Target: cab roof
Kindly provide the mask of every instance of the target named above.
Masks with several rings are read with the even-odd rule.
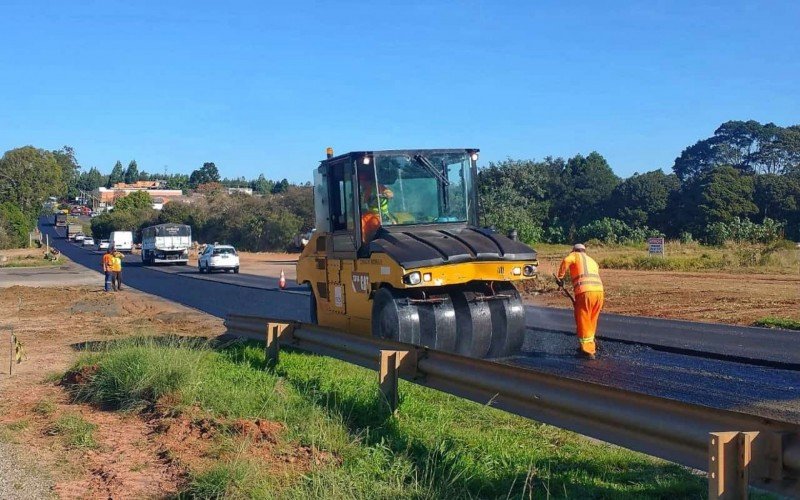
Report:
[[[454,153],[466,153],[470,154],[480,152],[479,148],[446,148],[442,149],[408,149],[386,150],[373,150],[353,151],[321,160],[322,164],[339,161],[348,157],[362,157],[366,155],[391,155],[410,154],[429,153],[433,154]]]

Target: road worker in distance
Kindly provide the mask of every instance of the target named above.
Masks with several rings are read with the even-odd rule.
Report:
[[[112,275],[112,289],[115,291],[120,291],[122,288],[122,261],[124,258],[124,254],[115,250],[112,247],[111,251],[112,259],[111,267]]]
[[[105,279],[104,286],[105,292],[109,292],[112,284],[112,280],[113,272],[112,270],[114,257],[112,253],[112,249],[110,246],[106,251],[102,258],[102,267]]]
[[[564,279],[568,271],[573,285],[574,297],[574,314],[579,344],[576,356],[588,359],[595,359],[596,353],[596,346],[595,337],[598,319],[604,303],[604,289],[599,273],[599,267],[595,260],[586,255],[586,247],[582,244],[576,244],[569,255],[562,260],[556,277],[559,287],[563,287]]]

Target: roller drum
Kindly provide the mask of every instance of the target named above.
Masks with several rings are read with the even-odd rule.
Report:
[[[418,345],[420,344],[420,319],[417,307],[409,302],[407,297],[388,288],[382,288],[376,292],[373,299],[372,318],[372,332],[375,337]]]
[[[456,333],[456,345],[455,352],[462,355],[475,358],[485,358],[491,345],[492,329],[492,320],[491,311],[486,301],[482,300],[482,295],[473,291],[455,291],[450,293],[455,311],[457,332]]]
[[[493,285],[496,295],[507,295],[509,298],[497,298],[488,302],[491,310],[492,324],[492,334],[491,345],[487,357],[491,358],[504,357],[519,353],[523,345],[525,329],[525,309],[519,293],[513,285],[509,283],[498,282]]]
[[[456,316],[453,304],[448,295],[437,297],[435,299],[442,299],[441,302],[423,303],[418,303],[417,308],[419,316],[421,339],[420,345],[441,351],[454,352],[456,348],[457,329],[456,326]]]

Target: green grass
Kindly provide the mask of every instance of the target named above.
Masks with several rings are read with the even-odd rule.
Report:
[[[594,443],[578,435],[401,381],[401,402],[397,415],[390,415],[378,390],[376,373],[328,358],[287,351],[281,352],[281,362],[273,371],[265,371],[263,348],[259,345],[238,343],[216,350],[195,341],[157,341],[151,338],[113,342],[104,351],[85,354],[77,365],[98,365],[92,381],[74,394],[77,399],[120,410],[135,410],[168,394],[175,411],[199,410],[217,418],[262,418],[285,423],[286,428],[277,446],[284,449],[304,445],[327,451],[337,458],[315,466],[306,474],[290,476],[275,474],[244,453],[221,461],[209,470],[193,471],[185,496],[205,498],[224,496],[246,498],[483,498],[554,497],[593,498],[679,498],[704,496],[706,481],[678,466],[612,446]]]
[[[792,330],[800,330],[800,321],[791,318],[771,317],[765,317],[754,322],[753,326],[772,328]]]
[[[588,254],[597,260],[601,268],[612,269],[671,271],[689,272],[708,271],[777,273],[782,274],[800,274],[800,253],[793,242],[780,241],[769,244],[735,243],[731,242],[721,246],[704,246],[696,242],[682,243],[675,241],[668,241],[666,245],[666,257],[649,257],[646,245],[621,245],[599,244],[589,245],[587,249]],[[557,266],[560,261],[570,250],[571,246],[563,245],[541,244],[536,246],[541,261],[551,261]]]
[[[57,406],[54,400],[47,398],[45,398],[40,400],[33,406],[32,411],[36,414],[41,416],[45,416],[49,417],[55,413],[57,409]]]
[[[66,262],[63,258],[58,261],[55,261],[37,257],[35,258],[28,258],[10,259],[4,263],[0,264],[0,268],[22,268],[45,267],[59,266],[64,264]]]
[[[48,429],[48,434],[61,436],[66,446],[70,448],[87,449],[92,449],[98,446],[94,436],[97,425],[87,421],[79,414],[68,413],[59,417]]]

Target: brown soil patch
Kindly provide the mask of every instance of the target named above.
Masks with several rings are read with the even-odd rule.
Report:
[[[194,407],[181,413],[175,410],[176,396],[165,396],[146,413],[130,414],[101,410],[90,405],[72,403],[68,395],[70,388],[90,381],[99,368],[93,364],[67,373],[57,381],[43,381],[46,375],[66,371],[79,356],[78,346],[139,333],[213,336],[223,332],[222,321],[197,311],[134,291],[108,294],[81,287],[58,289],[13,287],[0,290],[0,314],[25,344],[27,359],[15,367],[14,376],[0,375],[0,439],[13,443],[52,479],[54,494],[64,498],[160,498],[175,495],[186,485],[190,472],[201,472],[226,461],[244,459],[255,462],[270,474],[289,482],[317,466],[340,462],[334,455],[309,446],[300,446],[284,438],[285,427],[282,423],[265,420],[229,420],[213,418]],[[86,449],[71,447],[66,439],[52,430],[63,415],[75,415],[96,426],[94,437],[97,447]],[[7,350],[0,349],[0,366],[8,366]]]
[[[63,387],[41,381],[46,375],[65,371],[79,355],[78,347],[84,343],[101,342],[138,333],[214,336],[224,331],[221,320],[182,306],[131,290],[110,294],[87,287],[33,288],[15,286],[0,290],[0,340],[7,339],[6,333],[11,327],[24,344],[26,359],[14,367],[14,377],[0,372],[0,438],[17,444],[22,454],[28,456],[52,478],[56,495],[67,498],[158,498],[177,493],[185,480],[186,470],[163,456],[163,443],[156,439],[151,425],[137,416],[102,411],[87,405],[71,404]],[[67,413],[80,415],[84,420],[97,425],[95,433],[96,449],[72,449],[66,445],[61,437],[48,432],[59,417]],[[86,383],[97,368],[88,366],[65,376],[64,385]],[[0,350],[0,367],[8,368],[8,345]]]
[[[800,275],[766,274],[666,272],[600,269],[606,292],[605,311],[620,314],[746,325],[750,325],[756,320],[769,316],[785,317],[800,320]],[[540,266],[540,274],[545,281],[531,287],[540,291],[526,294],[526,301],[533,304],[557,307],[570,307],[569,300],[558,292],[550,278],[558,263],[546,261]]]

